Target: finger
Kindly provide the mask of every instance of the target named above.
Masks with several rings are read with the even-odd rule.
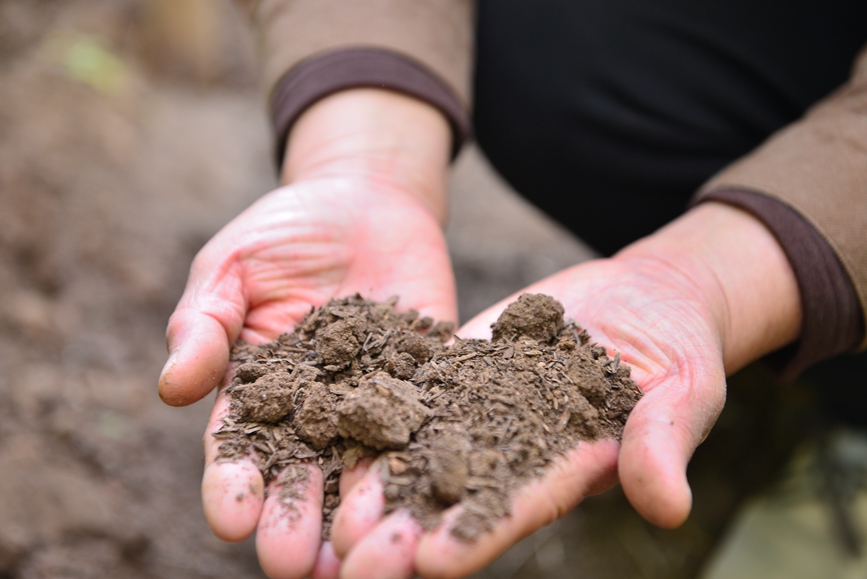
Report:
[[[334,552],[332,543],[327,541],[322,544],[314,567],[310,575],[310,579],[337,579],[340,573],[341,563]]]
[[[685,370],[676,378],[650,388],[632,411],[624,430],[619,466],[619,475],[625,494],[637,511],[651,523],[664,528],[674,528],[683,523],[691,510],[692,495],[686,476],[687,465],[695,449],[707,434],[722,408],[725,396],[725,380],[721,366],[714,371],[704,373],[693,381]]]
[[[447,578],[462,577],[482,568],[522,538],[565,515],[585,497],[608,489],[616,483],[616,467],[618,444],[613,440],[607,439],[589,443],[580,443],[578,447],[550,465],[544,477],[532,482],[519,490],[513,502],[511,515],[497,520],[491,532],[483,533],[473,542],[460,541],[452,535],[452,530],[463,509],[458,505],[448,510],[441,525],[421,539],[415,562],[417,572],[427,578]]]
[[[159,385],[160,396],[167,404],[178,406],[190,404],[202,398],[218,385],[226,372],[230,347],[238,335],[244,323],[247,307],[240,271],[233,253],[227,247],[226,237],[218,235],[205,246],[194,259],[183,295],[168,324],[167,341],[170,356],[160,376]]]
[[[344,560],[340,575],[341,579],[408,579],[413,576],[415,555],[423,529],[411,516],[408,512],[400,510],[390,514],[358,543]]]
[[[350,493],[357,483],[361,481],[366,475],[375,461],[375,457],[364,457],[358,461],[353,469],[346,469],[341,472],[339,483],[339,495],[342,497],[348,497]]]
[[[502,312],[510,302],[505,300],[485,310],[471,319],[458,329],[456,334],[463,339],[490,339],[492,334],[491,325],[496,322]]]
[[[321,539],[321,514],[323,502],[323,479],[321,469],[311,465],[287,466],[287,472],[297,473],[306,471],[307,480],[296,480],[282,485],[279,480],[269,485],[269,492],[264,504],[256,535],[256,547],[260,564],[266,575],[272,579],[298,579],[309,576],[317,561]]]
[[[225,327],[213,317],[188,308],[179,309],[171,317],[167,333],[170,356],[163,369],[159,381],[159,395],[165,403],[174,406],[184,406],[200,400],[216,387],[225,374],[228,365],[230,342]]]
[[[222,418],[228,413],[229,405],[228,398],[224,392],[219,392],[203,439],[206,465],[202,483],[202,498],[205,517],[214,534],[220,539],[230,542],[235,542],[243,540],[252,534],[256,527],[264,500],[264,486],[262,477],[252,457],[246,457],[236,462],[218,461],[219,447],[223,441],[215,438],[212,434],[218,430],[222,424]]]
[[[381,467],[382,463],[372,463],[364,475],[345,496],[341,491],[342,500],[335,515],[331,538],[333,542],[335,553],[343,560],[354,546],[376,527],[383,517],[384,501]]]
[[[202,488],[203,507],[206,519],[213,533],[219,538],[228,542],[239,542],[250,536],[255,529],[264,500],[262,479],[256,466],[247,461],[216,463],[207,468],[203,477]]]

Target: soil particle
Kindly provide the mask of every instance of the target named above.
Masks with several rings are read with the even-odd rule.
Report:
[[[497,519],[509,514],[510,497],[517,488],[543,473],[546,465],[582,440],[621,436],[626,417],[642,395],[618,356],[612,358],[574,323],[564,323],[562,305],[549,296],[525,294],[509,306],[493,326],[493,340],[460,340],[448,345],[453,326],[396,309],[397,298],[378,304],[357,296],[333,301],[313,311],[291,332],[260,346],[237,344],[232,355],[239,368],[228,390],[231,409],[215,436],[221,440],[220,459],[233,461],[253,454],[266,481],[284,483],[280,497],[292,509],[307,481],[306,462],[314,462],[323,470],[325,489],[323,537],[329,536],[333,512],[339,504],[338,477],[343,468],[352,468],[361,457],[386,451],[382,475],[387,513],[405,507],[427,530],[437,525],[444,509],[459,502],[464,507],[451,533],[467,542],[490,530]]]
[[[240,418],[250,422],[276,423],[292,411],[292,397],[294,393],[293,383],[291,375],[286,372],[274,372],[276,373],[262,375],[251,383],[240,385],[236,393],[237,399],[241,410],[239,414]]]
[[[362,330],[356,320],[339,320],[332,324],[321,328],[316,333],[316,351],[324,365],[334,365],[342,367],[350,363],[360,351],[362,344],[358,335]]]
[[[410,355],[413,359],[419,363],[425,363],[431,358],[431,348],[423,337],[418,334],[408,334],[402,336],[398,344],[397,349],[402,355],[406,354]]]
[[[418,388],[412,384],[392,377],[385,372],[378,372],[372,377],[363,379],[355,389],[350,392],[336,408],[338,416],[337,427],[339,434],[345,438],[352,439],[372,448],[379,450],[404,448],[409,442],[411,437],[431,415],[431,411],[418,400]]]
[[[432,441],[428,466],[431,479],[431,488],[433,495],[445,505],[449,506],[460,501],[469,473],[468,457],[471,449],[471,443],[468,437],[455,432],[446,434]]]
[[[518,300],[509,306],[492,326],[493,335],[492,340],[497,341],[507,337],[513,339],[522,337],[535,339],[546,343],[553,339],[560,331],[564,324],[564,307],[552,297],[541,294],[522,294]]]
[[[296,434],[305,442],[317,450],[323,450],[338,437],[338,420],[333,410],[339,399],[338,395],[332,392],[327,385],[317,382],[310,384],[302,403],[295,413],[293,420],[293,424]]]

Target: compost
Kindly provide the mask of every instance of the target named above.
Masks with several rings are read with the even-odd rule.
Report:
[[[288,508],[303,497],[295,483],[306,481],[306,462],[318,463],[324,474],[323,536],[328,537],[334,511],[339,504],[338,479],[343,468],[353,468],[361,457],[382,454],[385,458],[382,470],[387,512],[404,507],[428,530],[438,524],[443,509],[460,502],[464,508],[452,531],[460,540],[471,541],[508,513],[511,493],[528,481],[543,474],[547,464],[582,441],[608,437],[619,439],[628,415],[642,394],[619,355],[611,357],[573,322],[565,322],[563,306],[552,297],[526,293],[508,307],[492,327],[492,340],[452,338],[452,325],[396,309],[397,297],[385,303],[370,302],[358,295],[333,301],[311,312],[295,329],[272,342],[256,346],[239,342],[231,355],[238,368],[227,390],[231,407],[215,437],[222,439],[218,460],[238,460],[252,454],[265,480],[283,483],[281,497]]]

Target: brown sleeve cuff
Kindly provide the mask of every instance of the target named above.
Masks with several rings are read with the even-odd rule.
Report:
[[[318,54],[308,58],[294,67],[277,83],[271,96],[271,116],[275,134],[275,153],[278,168],[282,166],[288,135],[293,124],[304,111],[318,100],[339,91],[352,88],[372,87],[389,89],[420,99],[441,111],[449,122],[453,136],[453,157],[457,154],[460,148],[470,135],[470,125],[468,113],[455,92],[434,73],[418,62],[398,53],[378,48],[357,47],[336,50]]]
[[[853,284],[834,251],[822,235],[796,211],[781,201],[758,192],[744,189],[722,189],[703,193],[693,199],[693,204],[706,201],[718,201],[744,209],[762,221],[776,237],[791,264],[800,290],[802,306],[802,332],[799,341],[768,356],[765,360],[781,373],[783,379],[792,380],[810,366],[838,354],[853,351],[863,340],[865,329],[859,300]]]

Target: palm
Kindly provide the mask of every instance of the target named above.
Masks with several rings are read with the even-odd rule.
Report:
[[[598,260],[562,272],[527,289],[553,294],[563,301],[567,314],[588,331],[594,340],[620,353],[624,361],[633,367],[633,377],[648,395],[661,385],[669,389],[674,387],[697,388],[706,383],[715,381],[722,372],[721,347],[710,310],[697,288],[691,288],[689,281],[675,270],[662,264],[607,260]],[[465,331],[476,332],[482,319],[467,324]]]
[[[258,342],[273,339],[303,317],[312,305],[322,304],[330,298],[358,292],[378,300],[400,294],[402,307],[413,308],[451,319],[455,316],[452,276],[440,227],[421,205],[398,193],[380,189],[372,192],[369,184],[342,179],[324,179],[283,188],[269,194],[229,224],[203,250],[194,263],[190,281],[196,291],[187,291],[177,310],[192,308],[212,315],[241,339]]]

